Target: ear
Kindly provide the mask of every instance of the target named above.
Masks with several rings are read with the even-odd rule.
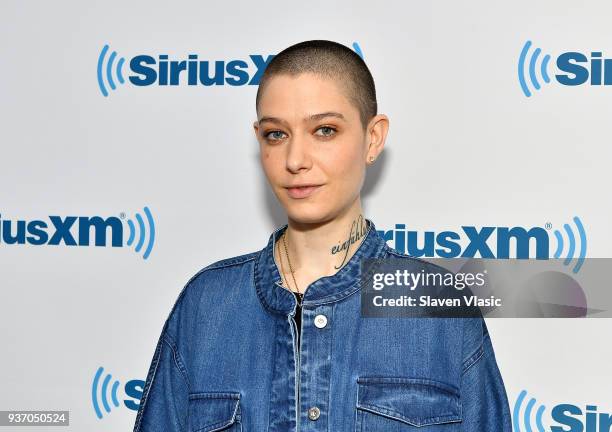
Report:
[[[383,114],[378,114],[372,118],[368,124],[366,135],[368,146],[366,154],[366,163],[372,164],[383,150],[385,143],[389,127],[389,120],[387,116]]]

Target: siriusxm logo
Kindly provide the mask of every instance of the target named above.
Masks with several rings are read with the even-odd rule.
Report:
[[[221,60],[201,60],[197,54],[189,54],[186,59],[171,60],[167,54],[161,54],[156,57],[148,55],[137,55],[129,60],[129,73],[127,80],[134,86],[176,86],[181,85],[196,86],[231,85],[229,86],[258,85],[262,75],[267,65],[275,55],[266,55],[252,54],[243,59]],[[124,68],[126,62],[124,57],[119,57],[116,51],[109,52],[109,45],[105,44],[99,55],[97,66],[97,80],[100,91],[106,97],[109,93],[109,89],[115,90],[118,84],[125,85]],[[355,41],[352,48],[363,58],[362,50]]]
[[[603,59],[602,51],[592,51],[589,55],[579,52],[566,52],[559,55],[556,59],[556,66],[559,72],[553,76],[558,83],[567,86],[577,86],[587,83],[594,86],[607,85],[612,85],[612,59]],[[518,77],[521,88],[526,97],[530,97],[532,93],[528,85],[528,79],[535,90],[540,90],[541,86],[539,75],[543,83],[547,84],[551,82],[549,68],[551,56],[549,54],[543,55],[540,62],[541,49],[537,48],[530,52],[532,41],[526,41],[520,53],[518,63]]]
[[[96,415],[99,420],[103,418],[102,407],[106,413],[111,413],[111,403],[114,408],[120,407],[119,397],[118,393],[120,386],[120,382],[116,380],[110,384],[113,379],[111,374],[106,374],[103,379],[104,371],[104,367],[99,367],[96,372],[92,383],[91,392],[92,404]],[[124,406],[132,410],[137,411],[141,400],[145,382],[141,380],[134,379],[126,382],[123,389],[124,394],[131,399],[125,399],[122,401]]]
[[[522,390],[517,398],[514,407],[512,419],[514,432],[530,432],[534,431],[541,432],[612,432],[612,415],[607,413],[598,412],[596,405],[586,405],[584,410],[579,406],[571,404],[559,404],[553,407],[550,414],[550,423],[554,422],[557,425],[545,426],[544,414],[547,408],[543,405],[539,404],[534,413],[534,408],[537,403],[536,398],[531,398],[525,405],[521,423],[521,410],[527,395],[526,391]],[[535,424],[535,429],[532,428],[532,424]]]
[[[144,206],[144,217],[139,213],[135,214],[134,220],[121,213],[120,217],[111,216],[106,218],[99,216],[49,216],[48,221],[42,220],[7,220],[0,215],[0,245],[16,245],[85,246],[93,246],[104,247],[109,245],[113,247],[133,246],[136,253],[142,253],[144,260],[148,258],[152,250],[155,239],[155,224],[149,208]],[[128,230],[128,238],[124,243],[124,229]]]
[[[536,227],[527,228],[521,227],[506,227],[484,226],[479,228],[474,226],[461,226],[461,232],[453,231],[442,231],[437,233],[433,231],[420,232],[407,230],[405,224],[396,224],[394,230],[379,230],[380,235],[398,252],[417,257],[429,257],[452,258],[458,257],[475,258],[488,258],[509,259],[513,251],[516,258],[523,259],[530,258],[530,245],[535,244],[535,259],[551,259],[551,243],[556,245],[553,258],[561,258],[563,251],[567,250],[564,264],[569,266],[577,253],[578,257],[572,271],[576,274],[584,262],[587,244],[586,233],[580,218],[573,217],[575,228],[567,223],[563,225],[563,232],[559,230],[554,230],[553,242],[548,231],[553,227],[547,223],[546,228]]]

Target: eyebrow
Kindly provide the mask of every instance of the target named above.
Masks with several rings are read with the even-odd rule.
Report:
[[[320,120],[327,117],[334,117],[346,121],[345,117],[341,113],[331,111],[325,112],[311,115],[303,120],[306,121],[313,121]],[[286,121],[276,117],[266,116],[258,120],[259,125],[264,122],[271,122],[283,124],[287,124]]]

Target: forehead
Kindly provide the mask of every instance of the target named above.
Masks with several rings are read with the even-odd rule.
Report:
[[[311,73],[302,73],[297,75],[279,74],[272,77],[265,84],[259,103],[259,116],[287,117],[296,116],[302,117],[306,114],[310,115],[321,112],[334,111],[342,113],[346,119],[356,119],[359,115],[357,110],[350,102],[345,86],[335,79]]]

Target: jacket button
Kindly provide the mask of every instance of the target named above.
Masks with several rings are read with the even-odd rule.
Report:
[[[311,407],[308,411],[308,415],[310,420],[316,420],[318,419],[320,415],[320,411],[318,407]]]
[[[327,317],[324,315],[320,314],[316,316],[314,320],[314,323],[317,328],[323,328],[326,326],[327,322]]]

